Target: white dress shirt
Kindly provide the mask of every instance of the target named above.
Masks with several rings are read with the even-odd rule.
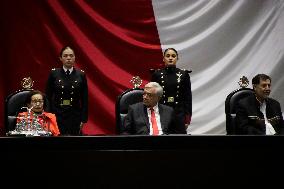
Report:
[[[67,70],[71,71],[70,72],[70,75],[72,73],[73,69],[73,67],[69,69],[67,69],[63,66],[64,71],[66,74]]]
[[[264,101],[264,102],[260,104],[260,111],[263,113],[265,121],[266,129],[266,135],[274,135],[276,133],[273,127],[268,121],[266,114],[266,101]]]

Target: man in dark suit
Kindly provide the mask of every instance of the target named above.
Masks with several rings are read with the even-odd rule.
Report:
[[[128,114],[125,119],[124,128],[123,134],[148,135],[152,135],[175,134],[186,134],[184,126],[176,123],[176,117],[173,108],[158,103],[163,93],[163,89],[158,83],[154,82],[149,82],[151,83],[146,84],[144,90],[143,98],[143,102],[137,103],[133,105],[129,106]]]
[[[257,74],[252,80],[253,88],[256,93],[252,95],[240,100],[237,105],[236,114],[237,126],[240,130],[242,134],[257,135],[272,135],[283,134],[284,128],[284,124],[280,104],[279,102],[273,99],[268,97],[271,91],[271,78],[264,74]]]

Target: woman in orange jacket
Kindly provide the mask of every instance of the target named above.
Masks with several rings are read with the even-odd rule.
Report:
[[[51,132],[53,136],[58,136],[60,133],[57,123],[55,114],[46,112],[44,111],[45,103],[45,96],[42,92],[37,90],[32,90],[28,95],[26,100],[27,108],[27,112],[22,112],[18,114],[17,124],[18,123],[19,123],[24,120],[26,123],[30,123],[31,126],[36,119],[36,126],[35,123],[32,127],[37,126],[42,127],[38,129],[42,129],[48,132]],[[27,128],[29,125],[26,124]]]

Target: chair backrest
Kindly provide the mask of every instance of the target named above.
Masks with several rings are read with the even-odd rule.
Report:
[[[5,113],[4,111],[5,117],[5,128],[6,132],[10,131],[15,129],[16,123],[17,114],[20,112],[22,107],[25,106],[25,103],[28,93],[34,89],[23,89],[10,94],[5,100]],[[23,111],[25,111],[24,109]]]
[[[116,130],[117,134],[120,134],[122,130],[123,129],[125,116],[127,115],[129,105],[144,101],[143,100],[143,92],[144,90],[140,88],[136,88],[132,89],[129,89],[125,91],[120,95],[117,98],[115,109],[116,113]]]
[[[234,135],[241,134],[237,128],[236,125],[236,106],[239,100],[248,96],[254,94],[254,90],[249,88],[241,88],[232,92],[226,97],[225,104],[226,122],[226,129],[227,135]]]

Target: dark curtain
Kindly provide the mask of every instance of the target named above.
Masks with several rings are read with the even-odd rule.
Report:
[[[1,15],[1,51],[0,55],[1,69],[1,89],[0,93],[2,110],[0,115],[4,115],[4,100],[7,95],[21,88],[20,83],[22,78],[29,76],[34,80],[34,89],[45,90],[45,84],[51,68],[63,66],[59,60],[59,53],[61,48],[66,45],[70,45],[74,48],[76,56],[76,67],[85,71],[88,79],[89,95],[89,119],[82,133],[91,135],[100,134],[115,134],[115,102],[118,95],[125,90],[132,87],[130,81],[133,75],[139,75],[143,80],[142,88],[150,78],[149,68],[158,68],[162,62],[162,53],[154,16],[151,0],[79,0],[75,1],[43,0],[28,0],[16,1],[4,0],[0,3]],[[1,116],[1,133],[4,134],[4,116]]]

